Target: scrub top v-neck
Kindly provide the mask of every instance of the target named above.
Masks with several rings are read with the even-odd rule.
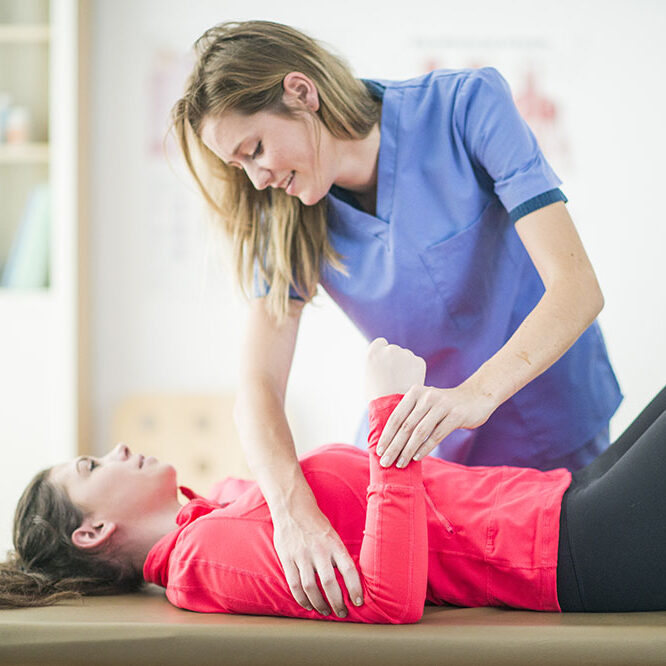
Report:
[[[319,282],[369,341],[379,336],[409,349],[427,360],[426,385],[443,388],[454,387],[464,381],[503,346],[544,294],[543,284],[515,229],[514,222],[527,213],[556,201],[566,201],[558,178],[545,159],[533,135],[515,107],[508,84],[493,67],[437,71],[406,81],[364,80],[372,95],[382,96],[376,208],[374,216],[360,209],[352,194],[333,185],[327,196],[329,235],[333,247],[342,255],[348,277],[326,265]],[[598,324],[594,322],[560,360],[498,408],[484,425],[474,430],[456,430],[436,448],[432,455],[470,465],[508,464],[537,466],[581,448],[606,426],[622,398]],[[362,435],[356,445],[365,446]]]

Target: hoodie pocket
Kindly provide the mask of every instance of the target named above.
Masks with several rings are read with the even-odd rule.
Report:
[[[444,514],[440,512],[438,508],[435,505],[427,491],[425,493],[426,504],[427,503],[442,526],[446,532],[445,536],[452,536],[456,534],[456,530],[452,524]]]

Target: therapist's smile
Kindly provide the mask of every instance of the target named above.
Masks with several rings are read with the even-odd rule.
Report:
[[[289,194],[293,194],[289,190],[290,186],[294,179],[295,175],[295,171],[292,170],[288,176],[282,181],[278,187],[283,189]]]
[[[292,171],[292,173],[289,179],[285,188],[286,193],[290,195],[294,195],[294,189],[293,184],[295,180],[295,171]]]

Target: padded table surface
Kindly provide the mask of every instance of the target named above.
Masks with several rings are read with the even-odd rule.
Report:
[[[666,664],[666,613],[562,614],[482,608],[427,607],[420,624],[399,626],[369,625],[272,617],[193,613],[172,607],[159,587],[151,586],[140,594],[90,598],[51,607],[0,611],[0,664],[159,664],[163,666],[189,664],[283,664],[292,666],[315,664],[400,664],[494,664],[498,665],[603,664]]]

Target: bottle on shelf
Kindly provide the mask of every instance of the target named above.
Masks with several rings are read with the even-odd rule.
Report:
[[[7,115],[5,127],[5,142],[10,145],[19,145],[28,143],[30,139],[30,111],[28,107],[16,105],[10,107]]]

